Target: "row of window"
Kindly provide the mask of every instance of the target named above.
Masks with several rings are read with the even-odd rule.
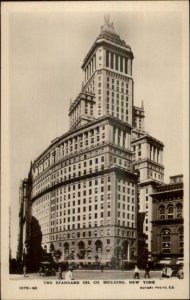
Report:
[[[91,230],[86,232],[87,231],[81,232],[64,233],[62,234],[56,235],[52,235],[51,238],[52,240],[56,239],[55,240],[73,239],[83,237],[93,237],[100,236],[111,235],[111,229],[105,229],[107,230],[100,229],[96,229],[92,231]],[[117,234],[118,236],[129,237],[135,237],[135,232],[133,231],[127,231],[119,229],[118,230]],[[77,243],[74,241],[73,240],[72,245],[74,245]],[[88,241],[88,245],[91,245],[91,241]]]
[[[65,141],[65,142],[58,146],[52,154],[51,159],[53,163],[55,162],[55,158],[64,158],[62,157],[68,154],[71,154],[72,151],[78,149],[82,146],[80,145],[85,146],[83,143],[86,139],[90,140],[88,141],[94,144],[95,140],[96,142],[96,137],[99,136],[103,141],[105,138],[105,125],[102,125],[95,128],[89,130],[83,133],[77,135],[77,136]],[[34,172],[34,176],[36,176],[46,168],[50,165],[50,159],[49,159],[42,163],[39,163],[39,165],[37,168],[33,169]]]
[[[161,248],[162,252],[166,254],[167,253],[171,253],[172,249],[172,238],[170,229],[166,229],[168,228],[164,229],[163,229],[161,233]],[[183,253],[183,247],[184,247],[183,243],[184,235],[183,228],[180,228],[178,231],[178,240],[179,252],[182,253]]]
[[[76,164],[72,166],[66,167],[62,170],[60,171],[59,175],[55,176],[55,174],[52,175],[41,182],[33,188],[34,194],[34,195],[39,192],[48,188],[49,187],[54,185],[60,182],[68,180],[72,178],[78,177],[100,171],[104,170],[104,157],[102,157],[99,161],[97,157],[94,161],[94,166],[92,160],[87,161],[83,162],[83,166],[81,166],[81,163]],[[120,158],[110,155],[109,158],[109,165],[116,164],[126,169],[126,168],[130,170],[132,166],[130,162]]]
[[[182,213],[183,207],[181,203],[177,203],[175,207],[171,204],[170,204],[166,207],[163,205],[159,206],[159,210],[157,211],[159,211],[158,216],[160,219],[169,219],[178,218],[182,218]]]
[[[106,50],[106,67],[108,67],[117,71],[124,72],[126,74],[132,75],[131,64],[131,60],[127,58],[120,55],[114,53],[110,51]]]

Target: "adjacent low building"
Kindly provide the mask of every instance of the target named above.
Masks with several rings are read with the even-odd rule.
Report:
[[[153,200],[153,204],[152,235],[152,256],[154,260],[164,262],[178,263],[183,260],[184,244],[184,237],[183,214],[183,175],[179,175],[175,176],[170,176],[170,183],[162,185],[156,187],[153,194],[151,196]]]

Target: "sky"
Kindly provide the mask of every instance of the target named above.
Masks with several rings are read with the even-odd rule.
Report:
[[[10,197],[9,202],[11,206],[11,245],[13,258],[16,252],[18,229],[19,191],[20,180],[27,177],[30,164],[50,143],[54,138],[63,134],[69,129],[69,123],[68,112],[70,99],[75,99],[81,89],[83,77],[81,66],[85,56],[99,34],[104,21],[104,14],[109,13],[116,32],[130,45],[134,54],[133,67],[134,89],[134,102],[136,106],[141,105],[141,101],[144,100],[145,116],[145,130],[164,143],[165,182],[169,182],[169,176],[183,173],[183,108],[184,102],[183,87],[184,66],[183,55],[183,18],[181,12],[177,9],[165,9],[163,4],[159,9],[150,1],[142,7],[136,3],[126,2],[120,3],[116,6],[115,2],[105,3],[101,5],[87,3],[71,5],[62,3],[55,4],[51,10],[46,6],[38,10],[26,6],[26,10],[19,9],[10,13],[7,37],[8,41],[9,73],[9,117],[8,121],[9,129],[9,143]]]

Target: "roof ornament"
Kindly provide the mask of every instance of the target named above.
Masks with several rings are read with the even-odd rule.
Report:
[[[104,25],[102,26],[101,27],[102,32],[104,30],[112,31],[113,32],[114,31],[114,27],[113,22],[111,24],[110,19],[110,15],[109,14],[105,14],[104,17]]]
[[[142,99],[141,104],[141,108],[144,109],[144,104]]]
[[[108,26],[110,23],[110,15],[109,14],[105,14],[104,17],[104,24]]]

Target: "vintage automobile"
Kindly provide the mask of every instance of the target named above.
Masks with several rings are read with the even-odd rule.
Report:
[[[40,262],[39,275],[40,276],[54,276],[56,275],[56,271],[52,263],[47,261],[43,262]]]

